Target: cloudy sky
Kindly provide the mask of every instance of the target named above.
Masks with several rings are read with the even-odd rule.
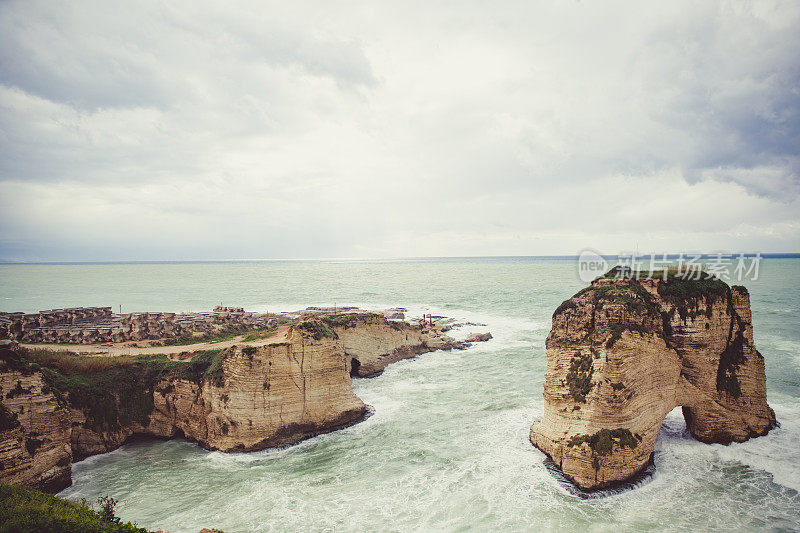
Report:
[[[800,2],[698,2],[524,1],[491,6],[486,2],[251,2],[44,2],[26,0],[0,2],[0,260],[129,260],[574,254],[588,247],[611,253],[625,251],[800,252]]]

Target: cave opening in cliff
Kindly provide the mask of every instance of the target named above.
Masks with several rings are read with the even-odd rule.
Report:
[[[665,415],[659,433],[659,439],[662,435],[666,435],[672,438],[677,438],[681,439],[688,438],[692,438],[689,430],[691,424],[693,413],[690,412],[690,407],[678,405]]]
[[[356,377],[359,375],[358,373],[361,365],[359,360],[355,358],[351,358],[351,368],[350,373],[351,377]]]

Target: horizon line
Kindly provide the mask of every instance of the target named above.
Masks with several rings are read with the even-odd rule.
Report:
[[[163,259],[141,260],[132,259],[118,260],[98,260],[76,261],[72,260],[28,261],[0,260],[0,266],[21,265],[93,265],[116,264],[193,264],[228,263],[289,262],[382,262],[405,261],[458,260],[483,259],[551,259],[563,260],[578,259],[580,254],[547,254],[543,255],[501,255],[427,256],[379,257],[340,257],[318,258],[265,258],[249,259],[245,258],[227,259]],[[749,252],[741,252],[733,254],[722,253],[734,258],[742,254],[747,257],[752,257],[759,254],[763,258],[800,258],[800,252],[775,252],[771,253]],[[653,255],[670,259],[676,259],[682,256],[699,256],[703,259],[716,257],[721,252],[709,253],[687,253],[676,253],[640,254],[636,257],[645,257]],[[626,254],[597,253],[605,259],[618,259]]]

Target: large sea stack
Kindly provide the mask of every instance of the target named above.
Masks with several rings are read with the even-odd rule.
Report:
[[[706,443],[742,442],[767,433],[776,423],[774,412],[767,404],[763,356],[754,348],[748,289],[702,275],[701,279],[682,278],[671,272],[638,279],[617,268],[561,304],[553,315],[551,331],[546,341],[547,369],[544,387],[545,410],[543,418],[532,426],[530,437],[533,444],[549,456],[568,479],[583,490],[601,489],[631,479],[651,463],[657,434],[666,415],[680,405],[692,437]]]

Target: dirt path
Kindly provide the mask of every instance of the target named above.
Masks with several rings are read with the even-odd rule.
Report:
[[[53,351],[69,351],[80,355],[99,356],[148,355],[154,355],[163,354],[170,355],[207,350],[225,349],[235,345],[240,346],[261,346],[280,343],[285,341],[287,331],[289,326],[280,326],[275,334],[268,337],[247,342],[243,342],[244,334],[226,341],[216,342],[202,342],[193,344],[169,346],[151,346],[143,347],[132,346],[131,342],[107,344],[76,345],[72,344],[32,344],[20,343],[21,346],[33,349],[41,349]]]

